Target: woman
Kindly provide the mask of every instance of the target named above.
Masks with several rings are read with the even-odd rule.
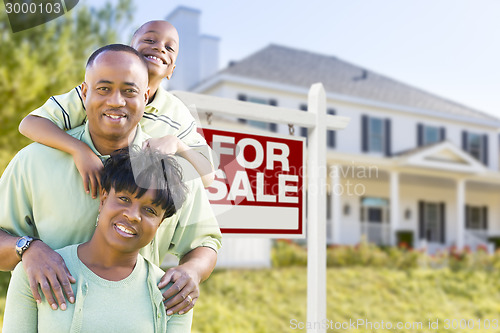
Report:
[[[32,295],[27,278],[21,263],[14,270],[7,295],[4,317],[3,332],[141,332],[190,332],[193,311],[183,315],[167,316],[164,310],[162,292],[156,287],[164,272],[141,256],[138,251],[153,240],[156,232],[164,218],[172,216],[184,201],[186,190],[182,182],[182,173],[176,161],[171,157],[149,150],[122,149],[113,154],[105,163],[101,182],[102,186],[99,214],[96,224],[96,229],[90,241],[57,250],[65,261],[68,268],[77,281],[72,287],[77,299],[74,304],[68,303],[67,310],[53,310],[45,299],[38,305]]]

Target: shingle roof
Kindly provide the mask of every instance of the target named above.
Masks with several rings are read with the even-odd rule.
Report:
[[[433,111],[441,112],[484,120],[500,121],[499,119],[485,113],[427,92],[363,68],[332,56],[327,56],[302,50],[271,44],[263,49],[237,62],[222,70],[219,74],[228,74],[303,87],[308,87],[315,82],[322,82],[327,92],[351,96],[398,105]]]

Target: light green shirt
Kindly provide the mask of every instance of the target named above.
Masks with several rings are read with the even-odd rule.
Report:
[[[164,89],[160,85],[152,102],[147,105],[143,116],[140,121],[143,131],[152,137],[156,138],[168,135],[173,135],[181,139],[184,143],[204,156],[214,165],[212,151],[201,134],[197,133],[197,126],[195,120],[185,105],[176,97]],[[53,96],[41,107],[31,112],[30,114],[48,119],[60,128],[64,130],[69,130],[83,124],[86,120],[86,115],[80,85],[66,94]]]
[[[27,235],[40,238],[54,250],[70,245],[88,241],[94,232],[100,199],[93,199],[84,191],[82,179],[70,155],[58,150],[34,142],[21,150],[9,164],[0,179],[0,228],[15,236]],[[203,246],[209,247],[217,251],[221,245],[221,234],[200,178],[193,176],[196,172],[189,162],[181,158],[177,158],[183,169],[184,179],[189,192],[185,202],[175,215],[163,221],[157,232],[154,240],[147,246],[141,250],[141,254],[153,263],[159,266],[167,252],[181,257],[196,247]],[[90,137],[87,124],[68,131],[70,135],[86,143],[103,160],[109,157],[100,155],[95,148]],[[145,135],[138,126],[133,143],[140,146],[149,136]]]
[[[86,332],[91,333],[99,332],[134,333],[163,332],[173,333],[190,332],[193,311],[180,315],[167,316],[162,301],[162,292],[156,287],[164,273],[159,267],[153,265],[139,255],[135,266],[131,274],[123,280],[117,281],[105,280],[94,273],[82,263],[77,254],[77,245],[72,245],[58,251],[64,259],[69,270],[77,281],[72,287],[77,300],[74,304],[68,302],[66,311],[58,310],[54,311],[42,295],[42,304],[37,304],[31,292],[28,279],[21,262],[13,272],[7,295],[3,326],[3,333],[15,332],[66,333]]]

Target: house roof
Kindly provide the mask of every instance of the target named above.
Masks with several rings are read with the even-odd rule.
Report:
[[[309,88],[312,83],[322,82],[326,92],[339,94],[425,110],[435,111],[480,120],[500,122],[500,119],[466,106],[427,92],[334,57],[272,44],[263,49],[223,69],[220,73]]]

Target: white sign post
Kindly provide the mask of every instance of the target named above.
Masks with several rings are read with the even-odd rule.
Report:
[[[326,103],[325,92],[322,84],[314,84],[309,91],[308,102],[308,112],[316,115],[316,125],[308,130],[308,192],[307,245],[308,252],[307,257],[307,322],[311,323],[308,332],[327,332],[320,324],[326,319],[326,197],[327,171],[326,156]]]
[[[218,97],[178,91],[173,93],[187,105],[194,105],[198,111],[221,115],[227,115],[239,118],[277,123],[290,124],[308,128],[307,189],[308,194],[307,239],[308,252],[307,277],[308,281],[307,296],[307,312],[308,332],[326,333],[325,321],[326,317],[326,186],[327,182],[326,145],[326,130],[336,130],[343,129],[349,124],[349,117],[326,115],[326,96],[322,83],[317,83],[311,86],[308,96],[308,113],[297,110],[238,101]],[[279,237],[286,238],[287,234]]]

